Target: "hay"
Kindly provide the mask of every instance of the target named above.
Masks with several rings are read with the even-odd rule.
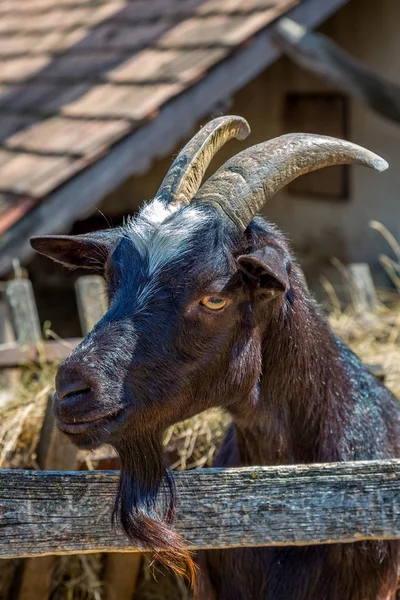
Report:
[[[225,411],[215,408],[204,412],[169,428],[166,433],[164,440],[164,445],[166,453],[170,460],[170,469],[182,470],[206,467],[212,466],[215,454],[221,445],[226,431],[231,421],[230,416]]]
[[[52,587],[52,592],[49,600],[100,600],[104,597],[103,590],[103,586],[101,578],[103,569],[104,555],[100,554],[86,554],[82,555],[61,556],[58,562],[53,576]]]
[[[329,318],[330,324],[334,330],[366,364],[378,364],[382,366],[385,374],[385,384],[400,400],[400,299],[397,298],[395,305],[390,309],[380,311],[372,314],[358,315],[351,312],[345,312],[338,315],[332,314]]]
[[[48,396],[53,388],[57,365],[43,364],[39,366],[34,365],[22,368],[16,373],[9,376],[13,378],[13,384],[11,389],[5,389],[2,396],[3,401],[0,405],[0,468],[37,468],[36,451]]]

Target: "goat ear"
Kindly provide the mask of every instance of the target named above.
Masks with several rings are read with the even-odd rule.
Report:
[[[287,292],[290,288],[289,277],[291,266],[290,256],[284,251],[271,246],[267,246],[247,255],[242,255],[237,258],[237,263],[240,270],[248,281],[259,289],[265,291],[270,291],[274,290],[283,293]]]
[[[65,266],[73,268],[85,268],[100,272],[103,271],[105,262],[110,251],[116,245],[118,237],[116,231],[112,229],[74,236],[66,235],[47,235],[31,237],[30,240],[31,246],[38,252]]]

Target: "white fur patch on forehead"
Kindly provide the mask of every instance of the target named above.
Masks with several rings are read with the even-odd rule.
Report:
[[[176,211],[176,207],[172,207],[167,205],[156,199],[148,203],[143,206],[139,213],[139,218],[143,219],[156,225],[160,224],[172,214]]]
[[[148,275],[152,275],[172,261],[183,260],[191,248],[197,232],[201,236],[200,230],[210,221],[210,213],[201,209],[201,207],[194,207],[186,206],[178,210],[170,211],[158,201],[154,201],[142,209],[136,219],[130,220],[125,227],[125,236],[129,237],[142,257],[148,263]]]

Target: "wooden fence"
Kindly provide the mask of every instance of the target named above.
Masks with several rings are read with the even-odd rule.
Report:
[[[174,472],[178,492],[177,529],[194,549],[281,545],[304,545],[379,539],[400,539],[400,460],[229,469],[209,469]],[[0,557],[36,556],[82,552],[137,551],[122,533],[113,529],[110,518],[119,474],[113,471],[51,472],[7,470],[0,472]]]
[[[174,473],[178,494],[177,529],[194,549],[276,545],[303,545],[378,539],[400,539],[400,460],[357,463],[223,470],[211,469]],[[118,474],[111,471],[76,472],[76,451],[59,433],[55,426],[49,398],[38,447],[38,460],[41,471],[0,470],[0,557],[6,559],[26,557],[18,585],[18,600],[47,600],[50,595],[51,578],[56,555],[87,552],[108,552],[104,586],[107,599],[124,600],[132,597],[138,573],[140,548],[133,548],[124,535],[111,527],[111,515]],[[26,279],[16,279],[5,284],[5,298],[15,340],[0,346],[0,369],[11,369],[33,362],[62,361],[81,339],[43,341],[31,283]],[[80,277],[76,284],[77,301],[83,336],[89,331],[105,310],[104,282],[99,276]],[[370,309],[375,297],[370,288],[372,280],[364,268],[349,269],[356,298],[361,310]],[[378,377],[384,378],[379,366],[372,369]]]

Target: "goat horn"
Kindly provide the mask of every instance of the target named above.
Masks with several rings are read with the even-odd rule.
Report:
[[[315,134],[294,133],[284,135],[244,150],[229,160],[211,177],[203,185],[193,200],[196,203],[218,205],[234,222],[238,227],[244,230],[253,218],[262,208],[267,201],[286,185],[299,176],[327,166],[346,164],[360,164],[383,172],[388,166],[388,162],[366,149],[352,143],[334,138]]]
[[[213,157],[226,142],[233,138],[241,140],[246,138],[250,132],[250,128],[246,120],[237,116],[224,116],[215,119],[206,124],[186,145],[177,156],[164,179],[157,193],[156,198],[165,204],[174,205],[188,204],[199,189],[206,170]]]

